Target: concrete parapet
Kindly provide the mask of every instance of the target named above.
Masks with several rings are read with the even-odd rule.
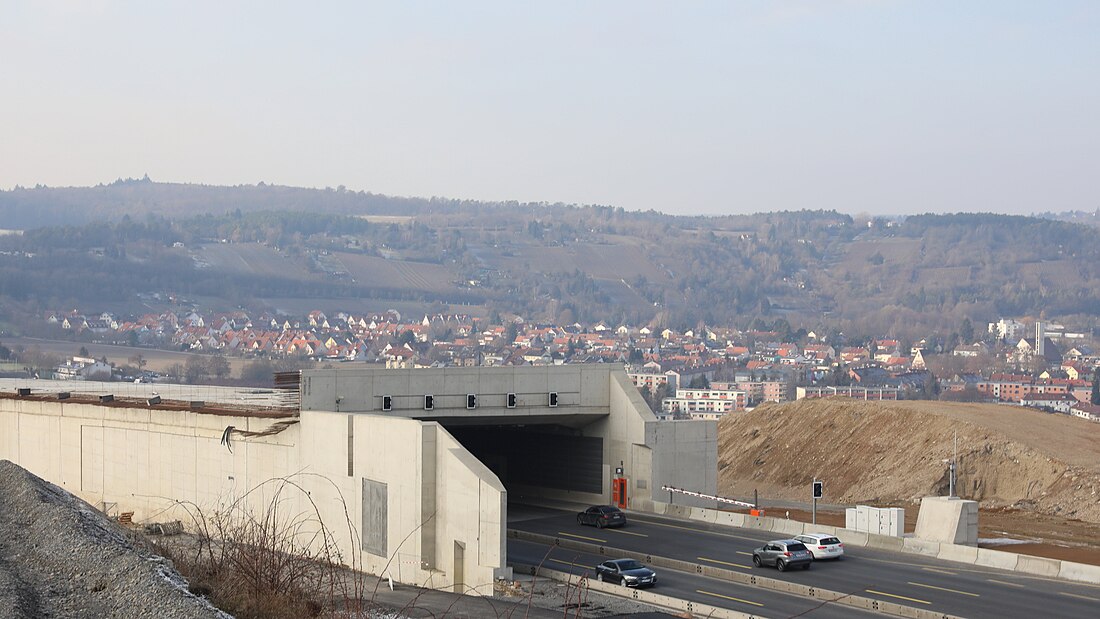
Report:
[[[865,532],[856,531],[841,529],[835,529],[833,534],[841,538],[842,542],[846,544],[850,544],[856,546],[867,546],[869,535]]]
[[[871,534],[867,534],[866,546],[868,547],[896,551],[904,551],[904,538],[900,538],[889,536]]]
[[[1014,571],[1045,576],[1057,577],[1062,567],[1062,561],[1058,560],[1027,555],[1019,555],[1017,565]]]
[[[975,564],[983,566],[1009,570],[1015,570],[1019,559],[1021,555],[1014,553],[982,548],[978,548]]]
[[[902,538],[902,547],[903,551],[915,553],[930,556],[938,556],[941,549],[941,543],[913,538]]]
[[[749,516],[745,516],[744,519],[743,528],[759,530],[770,530],[767,524],[767,517]]]
[[[766,524],[769,530],[788,536],[800,535],[804,533],[805,527],[804,523],[797,521],[775,518],[765,518]]]
[[[740,513],[726,512],[722,512],[719,518],[716,519],[716,523],[737,527],[743,527],[745,522],[745,515]]]
[[[844,529],[827,525],[807,523],[802,523],[803,525],[804,533],[820,533],[837,536],[841,535]]]
[[[938,558],[945,560],[972,564],[977,561],[979,549],[977,547],[949,544],[939,544]]]
[[[1100,566],[1081,564],[1062,560],[1058,576],[1063,579],[1091,583],[1100,583]]]

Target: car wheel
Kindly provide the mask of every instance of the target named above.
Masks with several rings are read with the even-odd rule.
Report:
[[[576,519],[578,524],[581,525],[585,524],[584,523],[582,516],[578,515]]]
[[[604,582],[604,577],[603,573],[597,573],[597,580],[600,582]]]
[[[627,587],[627,582],[625,579],[625,577],[621,578],[619,584],[624,587]]]
[[[779,572],[784,572],[786,569],[787,565],[785,561],[779,560],[776,563],[776,567]]]
[[[600,529],[604,528],[604,525],[602,520],[597,520],[595,524],[596,528]]]
[[[762,563],[761,558],[757,555],[753,555],[753,563],[756,567],[760,567]]]
[[[812,562],[808,562],[803,566],[803,570],[809,570],[812,564]]]

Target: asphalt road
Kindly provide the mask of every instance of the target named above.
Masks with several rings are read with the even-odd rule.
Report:
[[[916,555],[846,545],[844,560],[816,562],[810,571],[797,570],[781,573],[773,568],[753,568],[751,551],[778,535],[774,533],[725,527],[648,515],[629,514],[629,524],[621,529],[600,529],[577,525],[574,512],[516,505],[509,505],[509,528],[604,545],[634,552],[706,564],[814,586],[965,617],[1063,617],[1100,618],[1100,587],[952,562]],[[776,617],[792,616],[794,607],[762,607],[750,606],[729,607]],[[742,587],[754,593],[730,596],[765,604],[778,594],[768,590]],[[534,551],[516,546],[517,557]],[[803,616],[822,616],[828,606]],[[855,609],[837,609],[847,614],[827,616],[853,616]],[[552,555],[555,559],[568,560],[568,550],[565,555]],[[725,606],[716,597],[707,603]],[[695,575],[684,575],[690,580],[703,578]],[[510,557],[514,542],[509,540]],[[661,575],[672,572],[663,568]],[[700,584],[695,590],[706,589]]]
[[[854,617],[869,619],[879,615],[833,604],[824,603],[806,598],[728,582],[658,567],[654,567],[659,580],[651,591],[664,595],[773,618],[800,616],[819,619],[842,619]],[[525,541],[509,540],[508,548],[509,560],[577,574],[583,574],[595,579],[594,566],[608,559],[599,555],[585,553]]]

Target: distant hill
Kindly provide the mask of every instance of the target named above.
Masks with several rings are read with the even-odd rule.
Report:
[[[225,187],[127,180],[89,188],[37,188],[0,191],[0,228],[26,230],[23,235],[0,236],[0,297],[21,311],[126,304],[163,293],[203,299],[214,309],[270,306],[276,298],[285,306],[313,306],[322,309],[410,304],[415,307],[463,307],[474,313],[513,313],[533,320],[605,322],[693,328],[701,324],[764,327],[780,331],[835,329],[851,335],[950,335],[968,317],[975,325],[1003,316],[1040,315],[1090,321],[1100,314],[1100,248],[1094,227],[1044,218],[981,214],[919,215],[895,219],[858,219],[828,210],[713,217],[686,217],[600,206],[404,198],[335,189],[307,189],[265,185]]]

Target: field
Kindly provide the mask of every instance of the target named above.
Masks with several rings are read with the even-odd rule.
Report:
[[[1057,261],[1047,261],[1018,264],[1018,275],[1020,284],[1025,286],[1038,287],[1042,286],[1054,289],[1063,288],[1076,288],[1088,284],[1080,275],[1078,264],[1071,260],[1061,260]]]
[[[900,263],[913,262],[919,254],[920,239],[895,239],[890,239],[867,241],[854,241],[848,246],[846,254],[843,259],[843,264],[847,269],[858,272],[865,268],[871,257],[877,253],[883,256],[885,263]]]
[[[444,292],[454,290],[453,281],[457,279],[457,274],[450,269],[442,265],[393,260],[359,254],[338,252],[333,254],[344,266],[352,278],[360,285],[378,288],[407,289],[431,292]]]
[[[946,288],[969,282],[971,278],[970,273],[971,270],[969,266],[961,266],[957,267],[925,268],[917,270],[917,281],[915,285],[927,287],[929,290],[936,289]]]
[[[283,255],[271,248],[257,243],[228,243],[207,245],[194,249],[194,254],[198,262],[215,270],[266,277],[283,277],[297,279],[317,278],[316,274],[311,273],[298,261]]]
[[[128,359],[138,354],[142,355],[147,363],[145,369],[162,372],[175,364],[185,364],[189,358],[198,355],[191,353],[132,347],[31,338],[5,338],[4,345],[10,348],[23,347],[28,350],[37,348],[44,353],[55,355],[62,360],[77,355],[82,345],[86,348],[90,356],[97,358],[107,357],[108,362],[120,366],[129,364]],[[240,370],[247,361],[239,358],[227,357],[234,377],[240,376]]]
[[[634,244],[605,244],[583,243],[564,246],[549,247],[537,246],[525,247],[515,256],[499,257],[498,268],[515,272],[533,271],[548,273],[570,273],[578,269],[595,279],[624,280],[629,281],[641,275],[652,281],[665,281],[662,271],[652,263],[641,246]]]

